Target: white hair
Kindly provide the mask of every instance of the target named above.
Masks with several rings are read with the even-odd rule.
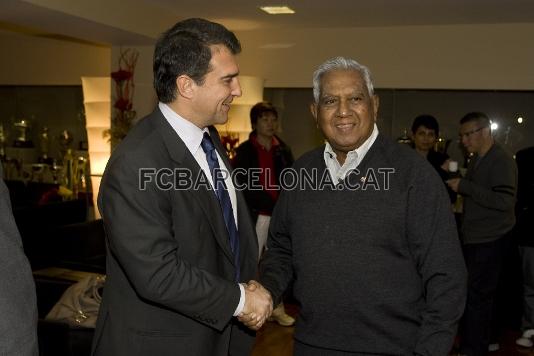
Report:
[[[354,70],[360,72],[365,82],[370,96],[374,95],[374,89],[370,71],[366,66],[360,64],[355,60],[342,57],[336,57],[328,60],[321,64],[318,68],[314,73],[313,78],[313,94],[315,102],[318,104],[321,90],[321,79],[324,74],[334,70]]]

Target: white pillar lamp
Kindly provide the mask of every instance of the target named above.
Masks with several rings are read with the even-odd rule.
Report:
[[[95,218],[100,218],[97,205],[97,198],[101,180],[105,167],[110,156],[111,148],[108,138],[104,137],[104,133],[110,129],[111,119],[111,77],[82,77],[82,83],[86,120],[86,125],[88,141],[89,168],[93,194],[94,214]]]

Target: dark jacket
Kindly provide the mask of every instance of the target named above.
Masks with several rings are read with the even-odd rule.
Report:
[[[272,198],[264,189],[258,190],[245,189],[244,193],[253,221],[256,222],[258,215],[260,211],[272,212],[276,202]],[[249,139],[241,144],[236,150],[236,155],[232,161],[234,169],[240,168],[241,169],[260,168],[257,150],[249,137]],[[275,136],[280,145],[274,146],[274,160],[276,185],[280,185],[280,175],[283,170],[290,167],[294,161],[292,153],[288,145],[283,142],[279,137]],[[245,184],[248,176],[238,174],[235,179],[241,184]],[[250,135],[254,135],[254,131]]]
[[[515,223],[515,215],[514,210],[516,202],[517,178],[517,167],[513,157],[496,142],[482,158],[476,155],[470,161],[467,170],[466,176],[460,180],[458,191],[464,198],[464,210],[461,227],[462,238],[463,244],[491,242],[498,239],[511,231]]]
[[[517,237],[519,245],[534,247],[534,147],[531,147],[518,151],[516,155],[516,161],[518,169],[518,191],[516,209],[516,225],[514,231],[514,237]]]

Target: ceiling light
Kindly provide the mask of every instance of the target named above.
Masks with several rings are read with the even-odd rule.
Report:
[[[492,123],[491,124],[491,130],[493,131],[498,129],[499,125],[495,122],[494,122]]]
[[[517,120],[517,121],[519,124],[523,123],[523,118],[522,117],[518,117]]]
[[[293,14],[296,12],[287,6],[260,6],[260,9],[265,12],[272,15],[285,14]]]

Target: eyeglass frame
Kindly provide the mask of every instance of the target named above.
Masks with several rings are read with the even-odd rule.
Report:
[[[464,133],[459,133],[459,138],[460,140],[464,138],[465,137],[467,139],[472,135],[482,130],[483,129],[489,127],[487,126],[483,126],[476,129],[471,130]]]

